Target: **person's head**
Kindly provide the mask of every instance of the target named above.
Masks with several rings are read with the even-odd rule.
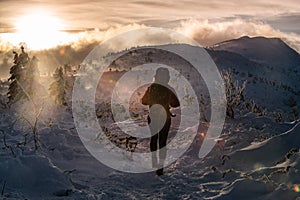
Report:
[[[167,68],[163,68],[161,67],[157,69],[156,72],[155,76],[154,77],[155,82],[160,83],[161,83],[167,84],[169,82],[170,78],[169,70]]]

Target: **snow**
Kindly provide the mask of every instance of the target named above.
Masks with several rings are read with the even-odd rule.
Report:
[[[294,67],[299,66],[300,60],[298,55],[299,55],[296,51],[292,49],[279,38],[275,38],[255,37],[251,38],[246,36],[240,38],[221,43],[220,43],[211,47],[215,50],[225,50],[231,52],[237,53],[241,55],[254,61],[265,63],[274,66]]]
[[[31,119],[30,108],[26,102],[21,102],[11,109],[0,107],[0,188],[3,192],[2,197],[6,199],[223,199],[257,199],[261,200],[276,199],[293,199],[300,198],[300,193],[293,190],[295,185],[300,185],[300,125],[300,121],[294,119],[288,114],[291,108],[283,102],[287,97],[293,96],[298,104],[300,97],[287,90],[275,90],[273,85],[252,82],[253,77],[235,75],[235,79],[241,81],[245,79],[250,80],[247,86],[246,99],[254,99],[257,105],[268,109],[267,114],[254,113],[241,108],[236,109],[236,119],[227,119],[225,123],[223,133],[213,149],[206,157],[199,159],[198,154],[203,138],[202,134],[197,135],[192,145],[185,154],[165,169],[165,175],[159,177],[153,172],[137,174],[126,173],[114,170],[102,164],[91,155],[83,145],[75,128],[70,107],[54,105],[52,101],[47,101],[42,115],[38,124],[40,147],[35,151],[31,133],[27,123],[21,120],[15,121],[21,113]],[[239,74],[246,71],[252,73],[254,77],[266,69],[268,74],[275,75],[265,77],[283,80],[274,69],[267,69],[265,64],[258,63],[248,57],[231,52],[226,49],[233,42],[227,41],[214,48],[223,47],[222,51],[215,50],[210,53],[215,60],[220,59],[216,63],[222,69],[227,69],[234,65]],[[105,98],[114,86],[104,87],[100,84],[97,96],[96,113],[102,126],[108,128],[117,139],[124,136],[116,127],[109,109],[111,99]],[[191,71],[188,64],[182,60],[166,55],[155,54],[158,56],[153,58],[153,62],[161,63],[165,59],[169,60],[169,65],[179,65],[183,70],[182,74],[190,74],[189,78],[197,94],[203,93],[205,97],[204,108],[204,115],[209,119],[209,100],[207,96],[207,90],[201,77]],[[143,125],[147,124],[145,107],[134,103],[132,106],[135,117],[133,121],[126,121],[129,125],[134,122]],[[130,66],[130,62],[136,65],[141,62],[135,53],[135,58],[125,58],[119,60],[119,66]],[[105,73],[102,81],[119,79],[125,73],[121,71]],[[138,139],[137,152],[148,152],[149,139]],[[285,83],[299,90],[298,82],[300,74],[296,74]],[[209,123],[201,119],[198,131],[204,133],[207,129]],[[282,122],[276,122],[273,116],[274,111],[282,111],[283,117]],[[139,98],[140,93],[146,88],[141,87],[133,98]],[[270,43],[279,43],[279,47],[286,48],[281,42],[271,39]],[[173,139],[176,129],[172,127],[169,140]],[[1,99],[5,99],[4,95],[7,88],[2,86]],[[29,140],[23,145],[25,136]],[[182,114],[177,110],[173,110],[178,115]],[[176,116],[171,123],[176,124]],[[264,91],[269,91],[267,96]]]
[[[24,197],[28,197],[27,196],[36,198],[41,197],[50,197],[63,191],[71,190],[74,188],[66,175],[59,169],[52,164],[49,159],[44,156],[38,155],[34,155],[19,156],[15,158],[7,157],[1,157],[1,163],[0,170],[2,175],[1,179],[5,181],[8,192],[12,189],[12,192],[18,191],[18,193]]]

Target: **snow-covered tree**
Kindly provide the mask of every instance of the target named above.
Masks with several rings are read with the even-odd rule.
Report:
[[[224,81],[226,92],[227,104],[227,108],[226,115],[231,118],[234,119],[234,109],[241,104],[244,100],[244,93],[246,86],[246,81],[243,82],[242,85],[239,85],[238,81],[234,82],[233,79],[232,71],[228,70],[230,71],[226,71],[222,72],[222,76]]]
[[[73,71],[72,70],[72,66],[67,64],[66,63],[63,67],[63,73],[67,76],[72,75]]]
[[[23,46],[21,46],[21,53],[18,58],[18,61],[21,65],[21,67],[25,68],[28,63],[30,60],[30,59],[27,52],[26,53]]]
[[[25,51],[23,46],[21,46],[21,52],[19,55],[18,53],[14,51],[14,62],[13,60],[14,65],[11,67],[10,72],[11,76],[8,80],[10,84],[9,86],[9,90],[7,94],[9,100],[8,103],[9,106],[19,100],[23,98],[32,98],[35,93],[37,83],[38,83],[39,76],[38,63],[37,65],[38,60],[34,55],[32,59],[30,59],[28,55]]]
[[[9,82],[9,89],[7,94],[8,98],[8,104],[9,106],[15,102],[25,97],[25,94],[22,88],[22,84],[24,84],[25,76],[25,67],[24,69],[25,62],[22,62],[26,60],[19,56],[17,52],[13,51],[14,55],[14,62],[13,60],[14,65],[10,68],[10,76],[8,80]],[[22,47],[22,52],[24,51]]]
[[[50,95],[54,97],[55,99],[55,103],[62,105],[66,105],[66,101],[65,98],[66,94],[65,87],[66,87],[65,82],[65,77],[63,72],[63,68],[61,67],[60,67],[56,69],[54,74],[53,75],[54,80],[51,84],[49,89]]]

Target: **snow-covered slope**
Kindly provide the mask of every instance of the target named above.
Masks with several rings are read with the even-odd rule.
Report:
[[[291,96],[296,103],[300,102],[299,95],[294,91],[299,91],[299,74],[291,71],[281,72],[282,68],[266,62],[267,58],[261,63],[245,54],[224,49],[214,49],[209,49],[209,53],[221,70],[233,69],[235,80],[240,81],[247,80],[246,101],[254,100],[258,106],[269,108],[267,113],[261,112],[254,113],[242,107],[237,107],[235,119],[227,119],[221,137],[216,144],[213,150],[203,159],[198,159],[198,152],[203,140],[201,134],[197,135],[192,145],[182,157],[166,168],[164,176],[157,177],[154,172],[141,174],[132,174],[116,171],[102,164],[88,153],[83,145],[75,128],[70,107],[54,105],[52,101],[45,102],[44,109],[38,123],[39,148],[35,151],[32,131],[23,117],[32,112],[32,108],[25,101],[17,103],[10,110],[0,105],[0,181],[1,197],[8,199],[223,199],[255,199],[264,200],[269,199],[290,200],[300,198],[299,188],[300,184],[300,134],[300,121],[290,117],[285,117],[280,121],[276,121],[273,115],[274,110],[288,116],[291,108],[287,101]],[[132,66],[143,64],[145,60],[177,67],[180,72],[186,76],[194,87],[197,95],[203,94],[206,98],[202,104],[206,106],[203,112],[209,120],[209,100],[206,87],[200,75],[196,73],[185,60],[164,52],[153,49],[133,51],[114,62],[111,72],[106,72],[103,76],[98,89],[96,111],[100,124],[108,129],[116,140],[122,133],[118,132],[110,111],[110,99],[106,96],[110,94],[115,82]],[[144,107],[135,101],[131,106],[132,115],[138,124],[147,125],[145,110],[139,111]],[[144,152],[149,150],[149,139],[139,139],[136,151]],[[209,124],[205,119],[201,119],[199,131],[204,133]],[[5,93],[8,87],[1,82],[1,100],[5,100]],[[140,88],[131,99],[139,99],[144,88]],[[185,49],[187,46],[180,44],[172,47]],[[172,126],[169,141],[176,132]],[[292,89],[287,89],[284,84]],[[172,123],[177,123],[175,118]]]
[[[278,109],[288,114],[291,110],[288,102],[293,98],[296,102],[300,102],[300,90],[299,86],[300,76],[300,55],[288,46],[281,40],[276,38],[271,38],[257,37],[253,38],[245,37],[228,41],[217,44],[207,49],[209,53],[221,70],[232,70],[234,75],[234,79],[240,81],[247,81],[246,95],[264,108],[274,110]]]
[[[295,67],[299,67],[300,61],[299,54],[280,39],[278,38],[274,38],[256,37],[252,38],[245,36],[238,39],[231,40],[219,43],[211,47],[212,49],[217,50],[223,50],[240,54],[250,59],[255,61],[265,63],[274,66]]]

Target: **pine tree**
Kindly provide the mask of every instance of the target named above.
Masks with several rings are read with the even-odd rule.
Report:
[[[56,69],[54,74],[53,76],[54,80],[51,84],[49,89],[50,93],[50,95],[54,96],[55,100],[55,103],[62,105],[67,105],[65,99],[66,92],[65,89],[65,79],[62,66]]]
[[[14,65],[11,67],[10,72],[11,76],[8,80],[10,84],[8,93],[7,93],[9,101],[8,102],[8,106],[10,106],[14,103],[21,99],[25,98],[29,98],[33,97],[35,89],[35,85],[36,86],[38,82],[39,75],[38,64],[37,66],[38,59],[34,56],[31,60],[28,55],[25,51],[23,46],[21,46],[21,52],[19,55],[17,52],[13,51],[14,55]]]
[[[23,46],[21,46],[21,54],[19,56],[18,61],[21,65],[22,68],[26,68],[26,66],[30,60],[29,56],[28,55],[25,51]]]
[[[13,51],[14,55],[14,65],[11,67],[10,72],[11,75],[9,79],[8,80],[10,84],[9,86],[9,90],[7,94],[9,99],[8,104],[9,106],[15,102],[25,97],[25,94],[22,88],[21,89],[21,84],[24,83],[25,78],[24,75],[24,71],[23,64],[20,60],[20,57],[17,52]]]
[[[66,64],[63,66],[63,70],[64,74],[68,76],[68,75],[72,75],[72,69],[71,65]]]

